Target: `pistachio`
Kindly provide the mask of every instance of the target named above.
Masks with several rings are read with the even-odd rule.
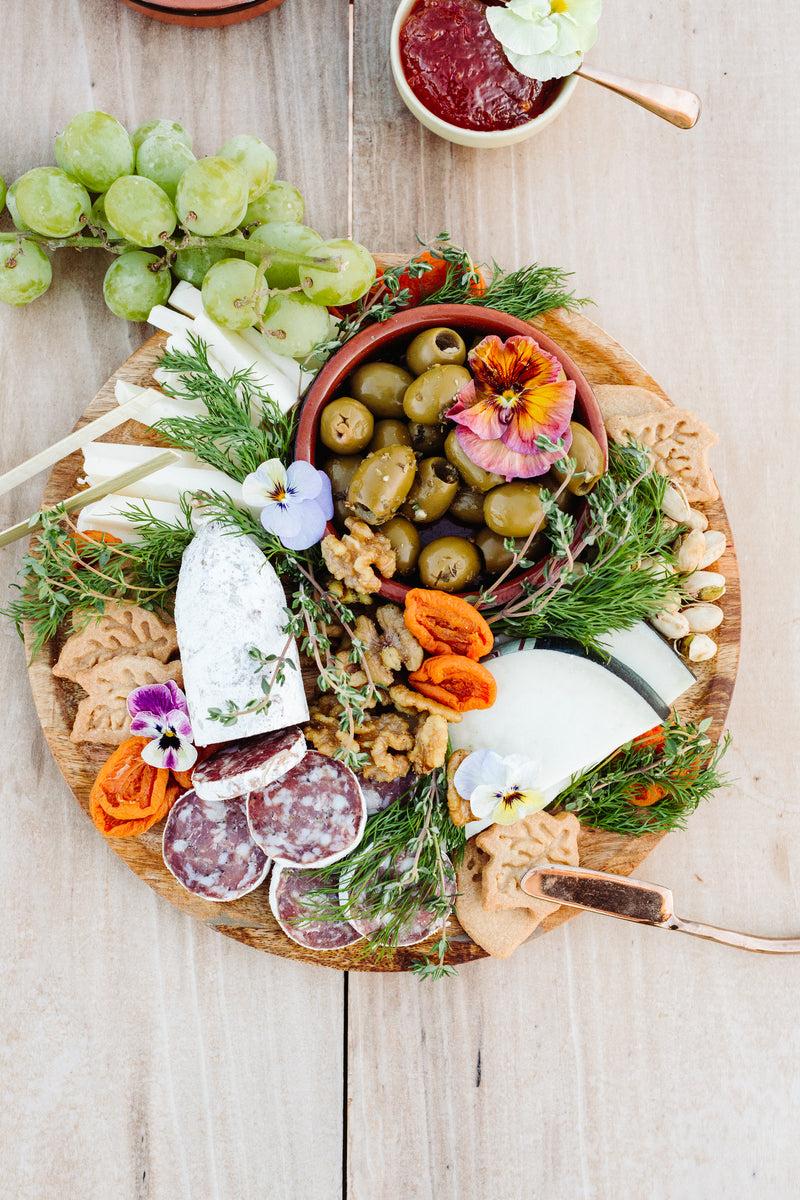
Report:
[[[657,631],[670,640],[676,640],[687,637],[690,633],[689,623],[685,615],[679,612],[663,611],[652,618],[652,624]]]
[[[650,556],[644,556],[639,561],[639,570],[648,570],[658,578],[667,578],[675,574],[675,570],[673,566],[664,559],[657,558]]]
[[[710,661],[716,656],[718,647],[714,640],[702,633],[694,633],[683,639],[680,649],[690,662],[699,663]]]
[[[677,569],[680,574],[690,575],[701,567],[701,560],[706,550],[705,534],[698,530],[690,530],[681,541],[677,551],[675,560]]]
[[[723,610],[717,605],[710,603],[702,603],[690,606],[683,610],[683,614],[686,618],[691,633],[709,633],[720,626],[724,618]]]
[[[669,518],[681,524],[691,525],[691,510],[684,496],[673,486],[669,485],[666,490],[662,504],[662,511]]]
[[[726,589],[725,577],[719,573],[702,570],[697,570],[683,580],[683,586],[686,594],[703,601],[715,601],[724,596]]]
[[[707,531],[703,534],[704,542],[704,552],[698,565],[698,569],[703,570],[715,563],[721,558],[727,547],[726,535],[720,531]]]
[[[702,512],[698,510],[690,508],[688,518],[686,522],[691,528],[705,531],[708,527],[709,522],[707,516]]]

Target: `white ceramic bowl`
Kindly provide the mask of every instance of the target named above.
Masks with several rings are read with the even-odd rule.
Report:
[[[440,119],[423,105],[409,85],[403,71],[400,52],[400,31],[416,0],[400,0],[395,16],[391,32],[390,60],[395,83],[406,106],[423,126],[444,139],[460,145],[477,148],[499,148],[523,141],[537,134],[558,117],[569,102],[578,83],[578,77],[573,75],[564,79],[560,92],[550,106],[539,116],[526,123],[506,130],[490,131],[478,131],[460,127]]]

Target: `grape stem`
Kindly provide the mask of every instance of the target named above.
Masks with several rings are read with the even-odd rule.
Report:
[[[143,248],[126,241],[110,243],[96,236],[75,235],[70,237],[55,239],[29,231],[0,232],[0,243],[19,243],[25,240],[33,242],[49,250],[68,248],[82,249],[99,248],[118,255]],[[239,236],[202,237],[197,235],[187,235],[180,239],[167,239],[151,249],[162,247],[169,253],[174,254],[181,250],[200,248],[215,248],[242,252],[247,249],[247,242]],[[281,250],[273,250],[258,259],[264,270],[272,265],[293,266],[306,270],[315,268],[332,271],[340,270],[339,261],[329,256],[307,255]]]

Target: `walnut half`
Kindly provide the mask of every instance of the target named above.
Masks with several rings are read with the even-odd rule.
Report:
[[[322,540],[321,548],[324,561],[332,576],[357,592],[369,594],[379,592],[381,581],[376,571],[385,578],[393,576],[396,569],[396,556],[388,539],[365,523],[348,517],[345,523],[350,532],[340,538],[334,535],[328,535]]]

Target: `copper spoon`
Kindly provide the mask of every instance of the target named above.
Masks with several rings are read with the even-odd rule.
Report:
[[[574,73],[582,78],[608,89],[628,99],[681,129],[690,129],[697,123],[701,110],[701,99],[693,92],[653,82],[634,79],[600,69],[589,67],[585,63]]]
[[[529,896],[554,903],[672,931],[680,932],[744,950],[770,954],[800,954],[800,938],[768,938],[728,930],[680,918],[675,914],[672,891],[661,886],[625,877],[579,867],[541,865],[530,870],[521,878],[520,887]]]

